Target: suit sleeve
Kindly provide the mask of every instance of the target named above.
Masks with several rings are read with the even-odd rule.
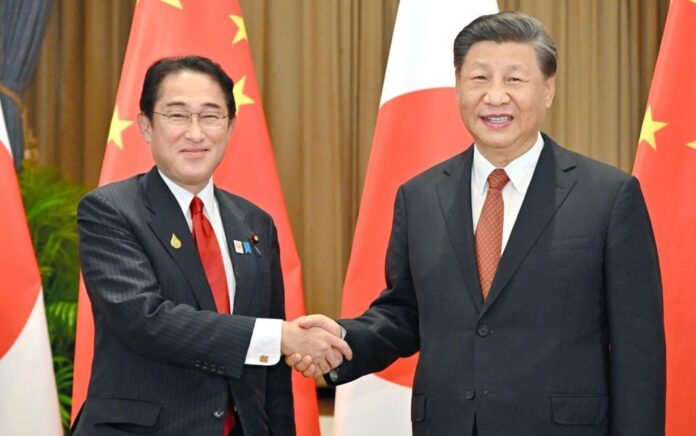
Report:
[[[165,298],[148,256],[129,223],[118,208],[119,200],[103,195],[102,191],[94,191],[82,200],[78,208],[78,220],[80,239],[80,254],[83,276],[96,319],[108,325],[109,331],[135,352],[147,358],[167,364],[190,368],[194,368],[197,361],[214,363],[223,370],[216,372],[221,376],[238,378],[242,375],[245,357],[254,325],[254,317],[220,314],[211,311],[197,310],[189,305],[175,303]]]
[[[282,359],[277,364],[268,368],[268,374],[266,398],[267,398],[266,411],[273,426],[273,434],[282,435],[295,435],[295,429],[293,399],[291,376],[291,369]],[[269,234],[272,247],[271,254],[272,258],[270,268],[272,284],[271,309],[271,318],[285,319],[284,285],[280,257],[280,251],[276,228],[271,221]]]
[[[418,305],[412,280],[409,259],[407,211],[406,196],[402,186],[396,197],[391,235],[387,251],[385,267],[386,288],[363,315],[357,318],[338,321],[346,330],[346,340],[353,351],[353,360],[345,362],[327,378],[328,383],[337,384],[346,383],[367,374],[385,369],[399,357],[407,357],[418,351],[420,346],[418,324]]]
[[[622,186],[614,203],[607,235],[605,258],[605,281],[610,342],[611,423],[611,436],[647,436],[664,435],[665,413],[665,344],[660,273],[655,242],[646,206],[637,179],[630,177]]]

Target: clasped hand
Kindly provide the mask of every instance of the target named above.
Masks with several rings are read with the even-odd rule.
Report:
[[[285,357],[285,361],[289,366],[293,367],[307,377],[316,377],[327,373],[341,364],[344,358],[348,360],[352,360],[352,351],[346,341],[341,338],[341,328],[335,321],[323,315],[311,315],[298,318],[290,322],[284,322],[282,330],[281,351]]]

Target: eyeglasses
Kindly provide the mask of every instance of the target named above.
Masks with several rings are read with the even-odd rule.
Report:
[[[212,111],[205,111],[196,113],[185,111],[175,111],[163,113],[153,111],[153,113],[164,117],[168,125],[179,127],[187,126],[192,120],[194,115],[198,117],[198,123],[203,128],[215,129],[223,127],[226,123],[225,120],[229,117],[223,113]]]

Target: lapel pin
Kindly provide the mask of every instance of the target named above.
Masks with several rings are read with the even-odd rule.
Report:
[[[240,254],[244,254],[244,250],[243,247],[242,242],[238,240],[234,240],[233,242],[234,244],[234,248],[236,253]]]
[[[250,254],[251,252],[251,246],[249,242],[245,241],[243,243],[244,250],[244,254]]]
[[[249,238],[249,240],[255,251],[258,256],[261,256],[261,252],[258,246],[258,244],[260,240],[259,236],[256,234],[252,234]]]
[[[181,241],[179,240],[177,236],[173,233],[170,242],[171,246],[175,249],[179,249],[182,245]]]

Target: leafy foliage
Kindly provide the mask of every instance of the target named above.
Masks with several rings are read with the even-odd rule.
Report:
[[[86,188],[70,182],[61,177],[57,168],[25,164],[20,173],[19,182],[27,218],[42,279],[46,314],[52,350],[55,375],[59,399],[61,419],[66,432],[69,427],[71,408],[75,334],[79,277],[78,239],[76,219],[77,204],[82,196],[87,192]]]

